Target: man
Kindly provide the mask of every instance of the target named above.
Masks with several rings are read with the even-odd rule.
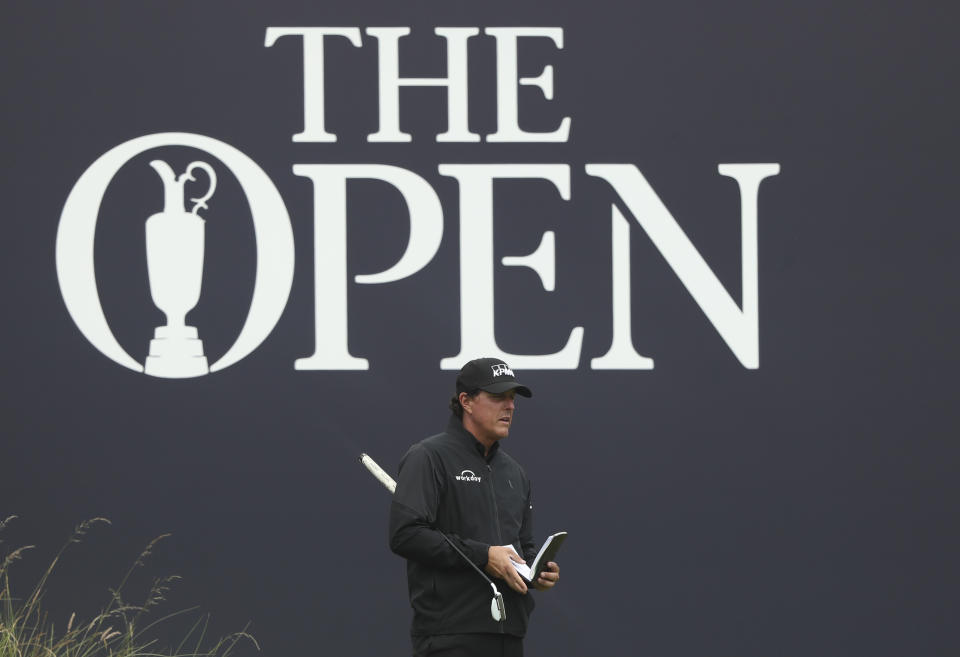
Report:
[[[522,640],[534,602],[511,560],[523,563],[537,554],[532,529],[532,509],[529,480],[520,465],[500,448],[499,441],[508,436],[515,409],[515,395],[532,397],[531,389],[520,384],[507,364],[495,357],[472,360],[460,370],[450,407],[453,413],[444,432],[413,445],[402,459],[390,516],[390,547],[395,553],[407,559],[408,587],[414,614],[411,631],[415,656],[522,656]],[[506,619],[494,620],[491,611],[491,587],[465,559],[489,574],[503,595]],[[559,579],[559,566],[552,561],[532,586],[542,591],[553,587]]]

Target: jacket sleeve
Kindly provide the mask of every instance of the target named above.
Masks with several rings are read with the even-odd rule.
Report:
[[[437,512],[444,483],[442,474],[428,450],[419,444],[412,446],[401,461],[396,489],[390,512],[390,549],[400,556],[432,567],[446,569],[465,569],[469,567],[450,545],[436,526]],[[470,539],[464,539],[452,534],[446,536],[477,566],[482,568],[486,565],[489,545]]]

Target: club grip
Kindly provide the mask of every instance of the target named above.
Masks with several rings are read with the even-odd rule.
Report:
[[[396,488],[396,483],[392,477],[386,472],[370,457],[365,453],[361,453],[359,460],[370,472],[375,477],[393,494]]]

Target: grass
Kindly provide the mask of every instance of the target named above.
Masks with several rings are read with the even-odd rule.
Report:
[[[172,640],[162,634],[172,626],[171,619],[196,614],[196,608],[181,610],[154,618],[177,576],[155,578],[142,604],[131,604],[124,599],[124,588],[135,571],[144,565],[157,543],[169,535],[162,535],[149,542],[116,588],[109,589],[109,601],[91,620],[80,620],[74,613],[62,629],[57,629],[42,606],[49,579],[61,557],[71,544],[80,542],[90,529],[99,524],[110,524],[105,518],[93,518],[78,525],[69,539],[55,556],[27,597],[15,598],[10,585],[10,567],[34,546],[24,546],[8,552],[0,564],[0,657],[229,657],[240,640],[248,642],[259,650],[256,640],[244,630],[212,641],[207,635],[209,616],[198,617],[180,638]],[[16,516],[11,516],[0,522],[0,544],[3,531]]]

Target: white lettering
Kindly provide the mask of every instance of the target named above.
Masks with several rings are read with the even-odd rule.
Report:
[[[291,35],[303,36],[304,108],[304,131],[293,135],[292,140],[296,142],[337,142],[336,135],[326,132],[325,125],[324,45],[324,36],[339,36],[348,38],[355,47],[361,47],[361,36],[358,28],[300,27],[290,28],[268,27],[265,36],[265,47],[270,47],[281,37]]]
[[[481,354],[502,359],[521,369],[576,369],[579,360],[583,333],[582,326],[572,329],[566,345],[561,351],[544,355],[521,355],[508,353],[498,348],[494,332],[493,209],[493,179],[542,179],[552,182],[564,200],[570,200],[570,167],[563,164],[440,164],[439,173],[458,179],[460,190],[460,272],[461,349],[458,355],[441,359],[441,369],[456,370],[467,360]]]
[[[745,368],[756,370],[759,366],[759,336],[757,250],[757,198],[760,181],[779,173],[779,163],[721,164],[717,168],[721,175],[733,177],[739,185],[741,196],[742,311],[736,304],[638,169],[633,164],[586,164],[586,174],[604,179],[612,186],[731,350]],[[629,351],[622,343],[629,339],[629,326],[624,326],[624,310],[618,317],[616,307],[614,313],[615,335],[611,352],[623,355],[624,363],[634,358],[628,352],[636,353],[630,344]],[[615,280],[614,303],[629,304],[629,286],[625,295],[622,279],[618,285]],[[618,362],[617,355],[600,359],[604,369],[615,369],[610,366]],[[629,278],[629,266],[614,267],[614,276]],[[617,333],[618,318],[621,331]]]
[[[432,259],[440,245],[443,228],[442,210],[439,200],[431,186],[419,176],[405,169],[386,165],[368,164],[295,164],[293,170],[294,174],[312,179],[314,186],[315,312],[315,351],[312,356],[295,360],[295,370],[369,370],[368,360],[350,355],[348,351],[346,233],[346,184],[348,179],[367,179],[387,182],[400,191],[409,209],[410,237],[406,250],[398,262],[387,270],[379,273],[356,276],[355,281],[363,284],[386,283],[402,279],[418,271]]]
[[[369,142],[412,142],[411,135],[400,131],[399,122],[399,86],[447,86],[448,98],[448,130],[435,138],[439,142],[480,142],[480,136],[468,130],[468,95],[467,40],[480,32],[478,28],[435,28],[434,33],[447,40],[447,78],[400,78],[399,73],[399,38],[410,33],[410,28],[404,27],[387,28],[367,28],[366,33],[379,41],[379,131],[368,136]]]
[[[187,133],[159,133],[139,137],[120,144],[98,158],[79,178],[65,202],[57,232],[55,252],[57,274],[66,308],[82,333],[102,354],[123,366],[142,373],[144,367],[130,356],[117,340],[107,322],[98,294],[94,262],[94,240],[100,206],[109,184],[120,169],[134,157],[151,149],[172,146],[194,148],[207,152],[229,169],[238,181],[249,204],[256,242],[256,271],[251,305],[245,322],[236,340],[223,356],[209,367],[209,372],[217,372],[239,361],[259,346],[276,325],[286,305],[294,274],[294,242],[289,216],[279,192],[265,172],[246,155],[228,144],[205,136]]]
[[[521,28],[509,27],[485,28],[485,33],[495,37],[497,44],[497,132],[487,136],[487,142],[568,142],[571,117],[564,117],[559,127],[552,132],[528,132],[520,129],[518,114],[518,83],[517,38],[522,37],[543,37],[550,38],[559,50],[563,48],[563,28],[525,27]],[[553,96],[553,68],[547,65],[539,77],[521,79],[520,84],[540,87],[548,101]]]
[[[612,263],[612,281],[613,339],[609,350],[601,357],[591,359],[591,369],[603,370],[618,369],[654,369],[653,359],[640,355],[634,348],[632,341],[632,314],[630,272],[630,244],[629,223],[622,215],[616,206],[612,206],[611,232]]]

